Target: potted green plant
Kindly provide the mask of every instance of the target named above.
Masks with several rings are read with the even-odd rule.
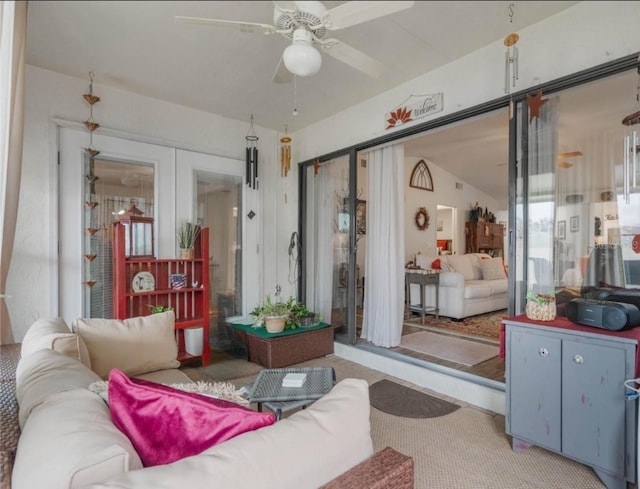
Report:
[[[542,321],[551,321],[555,319],[556,315],[556,302],[554,294],[546,294],[534,293],[533,291],[529,291],[526,296],[527,300],[525,308],[526,316],[530,319]]]
[[[255,316],[254,327],[259,327],[264,326],[269,333],[277,333],[282,332],[285,328],[286,323],[290,316],[291,312],[291,305],[289,301],[285,302],[273,301],[268,294],[263,304],[255,307],[253,311],[249,314]]]
[[[178,246],[180,250],[180,258],[189,259],[194,259],[194,250],[195,242],[200,232],[200,226],[186,221],[178,230],[177,235]]]
[[[320,314],[310,311],[305,304],[294,299],[290,298],[289,300],[291,313],[291,321],[297,325],[295,326],[306,327],[312,326],[318,323],[320,319]]]

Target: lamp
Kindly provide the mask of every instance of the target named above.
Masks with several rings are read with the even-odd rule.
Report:
[[[293,41],[291,45],[286,48],[283,54],[283,60],[286,67],[291,73],[300,76],[309,76],[317,73],[320,68],[322,61],[320,53],[312,45],[312,34],[304,28],[298,28],[293,33]]]

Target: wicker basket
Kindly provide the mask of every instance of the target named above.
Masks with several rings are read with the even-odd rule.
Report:
[[[194,259],[195,254],[193,248],[180,248],[179,252],[180,256],[178,256],[182,259]]]
[[[528,300],[526,306],[525,311],[526,315],[529,319],[541,321],[551,321],[555,319],[556,315],[556,302],[554,301],[544,302],[540,303],[535,301]]]

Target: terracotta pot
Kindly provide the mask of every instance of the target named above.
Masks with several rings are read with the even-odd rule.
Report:
[[[279,333],[283,331],[285,326],[285,317],[279,316],[274,317],[267,317],[264,319],[265,325],[267,332],[272,333]]]

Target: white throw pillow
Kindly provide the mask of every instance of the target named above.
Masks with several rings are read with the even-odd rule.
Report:
[[[451,270],[462,274],[465,280],[474,280],[475,276],[472,263],[472,258],[468,255],[452,255],[447,257],[447,263]]]
[[[505,271],[504,265],[503,258],[498,257],[480,260],[480,265],[482,270],[483,280],[494,280],[503,279],[507,278]]]
[[[82,339],[76,334],[72,332],[63,319],[59,318],[40,318],[28,329],[22,341],[21,348],[21,357],[27,356],[37,351],[44,349],[52,350],[61,353],[81,362],[91,369],[90,357],[87,348]]]
[[[109,374],[112,368],[118,368],[126,374],[132,376],[152,371],[179,367],[181,363],[177,360],[178,350],[175,335],[175,317],[173,311],[122,320],[108,319],[77,319],[73,324],[73,328],[83,339],[88,349],[91,360],[92,370],[105,380]]]

